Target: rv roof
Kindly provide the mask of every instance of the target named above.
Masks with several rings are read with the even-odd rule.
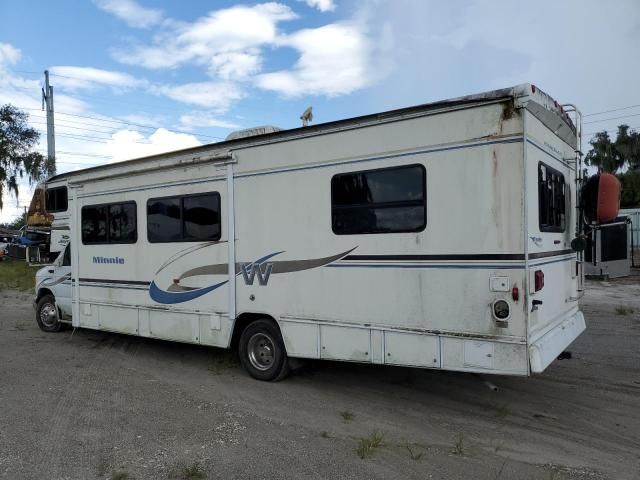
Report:
[[[277,131],[243,138],[235,138],[225,141],[128,160],[69,172],[51,177],[48,182],[56,181],[77,175],[94,172],[100,172],[155,160],[161,160],[172,156],[198,154],[207,152],[213,149],[218,150],[230,149],[241,146],[245,147],[266,142],[284,141],[291,138],[319,135],[338,129],[363,127],[382,122],[387,122],[409,117],[425,115],[435,110],[444,110],[461,106],[490,103],[511,98],[524,100],[523,104],[533,102],[555,113],[574,135],[576,130],[570,118],[552,98],[532,84],[522,84],[517,86],[408,107],[302,127]]]

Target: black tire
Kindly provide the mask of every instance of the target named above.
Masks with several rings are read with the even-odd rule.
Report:
[[[241,363],[245,369],[253,378],[264,381],[278,381],[283,379],[289,374],[289,365],[285,347],[278,326],[270,319],[260,319],[249,324],[242,333],[239,343],[239,352]]]
[[[51,295],[44,295],[37,301],[36,316],[36,320],[40,329],[46,332],[58,332],[62,330],[65,325],[59,321],[59,314],[55,302],[55,298]]]

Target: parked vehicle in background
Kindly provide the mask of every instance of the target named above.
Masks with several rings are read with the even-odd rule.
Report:
[[[0,238],[0,260],[4,260],[8,257],[8,253],[7,249],[9,244],[9,239],[7,238]]]
[[[9,257],[19,259],[25,259],[32,263],[47,263],[51,260],[49,248],[49,240],[50,234],[48,230],[36,229],[24,226],[20,229],[20,233],[18,237],[14,238],[7,248]]]
[[[56,213],[52,225],[69,236],[70,242],[52,242],[66,252],[37,273],[35,304],[40,328],[56,332],[64,321],[74,326],[219,347],[237,348],[246,371],[259,380],[278,380],[287,374],[290,357],[325,359],[485,373],[527,375],[542,372],[586,327],[578,302],[583,290],[582,257],[571,248],[578,234],[578,188],[581,172],[579,112],[574,108],[577,126],[560,104],[531,84],[345,120],[249,136],[238,135],[219,143],[57,175],[45,184],[55,192]]]

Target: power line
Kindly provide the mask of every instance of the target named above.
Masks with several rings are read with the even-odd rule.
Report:
[[[149,125],[140,124],[132,122],[128,122],[120,120],[110,119],[104,119],[99,117],[75,114],[58,111],[56,113],[73,117],[90,119],[107,123],[113,123],[134,126],[156,130],[160,128],[164,128],[169,131],[176,133],[180,133],[215,139],[218,140],[223,140],[223,137],[216,136],[197,133],[185,131],[174,129],[169,129],[165,127]],[[26,110],[34,110],[38,111],[41,109],[22,107],[17,107]]]
[[[616,132],[618,131],[617,127],[616,129],[602,130],[583,134],[586,135],[595,135],[599,133],[605,132],[609,133]],[[640,126],[631,126],[630,129],[633,129],[640,128]]]
[[[110,159],[112,158],[112,156],[89,153],[74,152],[58,150],[56,153],[59,154],[76,156],[87,157]],[[39,150],[37,151],[44,152],[44,150],[43,150]]]
[[[59,133],[58,136],[61,136],[65,138],[69,138],[77,140],[90,142],[107,144],[110,142],[106,141],[102,141],[104,140],[108,140],[101,137],[96,137],[80,135],[70,134]]]
[[[111,131],[98,130],[80,127],[70,126],[71,125],[62,124],[58,121],[57,125],[62,128],[67,128],[77,130],[81,130],[96,133],[109,134],[113,132],[113,128]],[[48,123],[44,122],[39,122],[31,121],[30,123],[36,124],[39,125],[45,125]]]
[[[621,119],[629,117],[633,117],[640,116],[640,113],[636,114],[632,114],[615,117],[587,122],[584,122],[584,124],[588,124],[597,123],[608,121]]]
[[[608,113],[625,110],[632,109],[638,107],[640,107],[640,104],[636,104],[638,105],[633,105],[625,107],[618,108],[604,111],[587,114],[584,115],[584,117],[594,116],[603,114]]]

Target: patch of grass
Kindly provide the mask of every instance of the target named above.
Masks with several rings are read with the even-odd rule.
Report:
[[[39,267],[31,267],[23,260],[6,260],[4,261],[0,261],[0,290],[10,290],[8,289],[26,291],[35,287],[35,274]]]
[[[618,306],[620,307],[616,307],[615,312],[618,315],[625,315],[623,316],[629,315],[634,313],[634,309],[630,307]]]
[[[127,480],[129,477],[128,473],[124,471],[117,471],[113,472],[110,478],[110,480]]]
[[[354,416],[353,412],[349,411],[350,410],[347,410],[339,412],[340,416],[342,416],[343,420],[345,423],[350,421],[353,420]]]
[[[383,438],[383,434],[380,432],[374,432],[368,437],[364,437],[357,440],[356,452],[361,459],[364,459],[371,455],[375,449],[379,448],[382,444]]]
[[[424,455],[424,451],[418,451],[418,449],[416,446],[412,446],[407,442],[404,446],[408,451],[410,455],[410,458],[415,461],[419,461],[423,456]]]
[[[458,433],[455,438],[454,441],[453,450],[452,448],[452,453],[458,455],[464,455],[464,434],[462,433]]]
[[[170,473],[170,478],[174,479],[183,480],[187,480],[202,479],[206,478],[206,474],[202,466],[197,462],[195,462],[190,465],[180,464]]]

